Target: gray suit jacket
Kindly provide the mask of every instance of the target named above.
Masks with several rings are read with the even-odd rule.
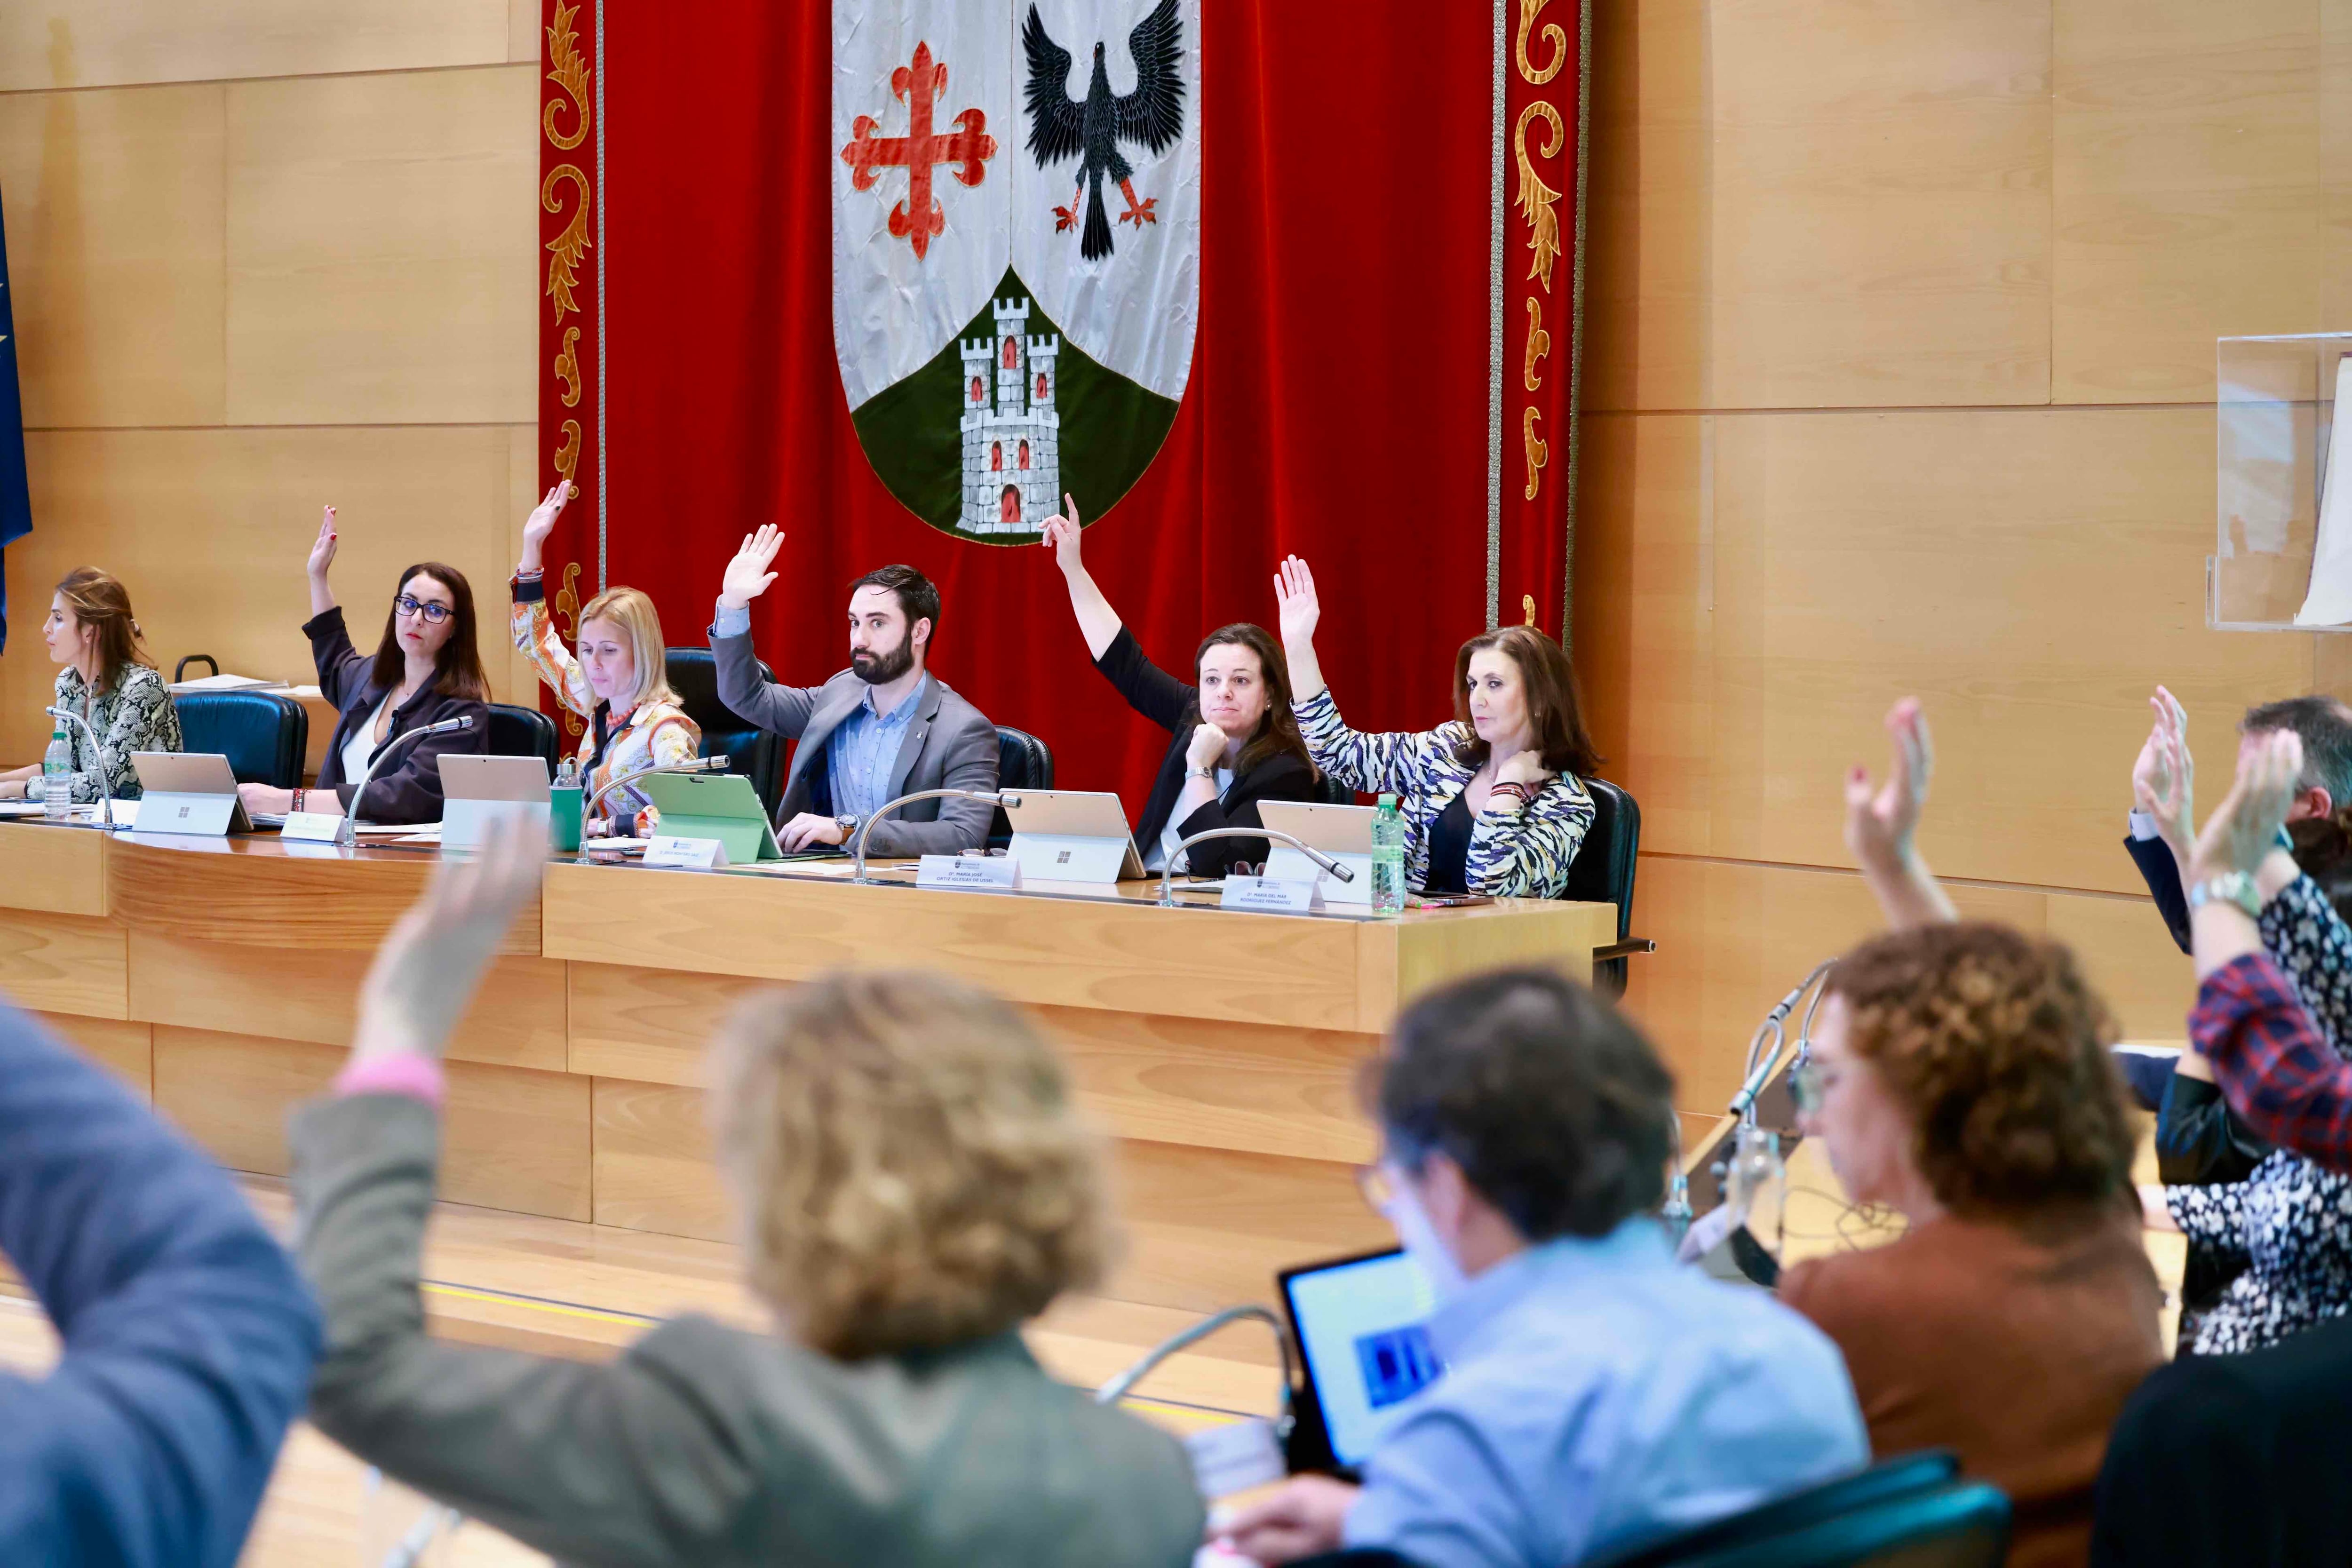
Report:
[[[300,1259],[325,1309],[328,1347],[312,1389],[311,1418],[322,1431],[386,1473],[568,1563],[614,1568],[1184,1568],[1200,1541],[1205,1516],[1182,1447],[1169,1435],[1049,1380],[1013,1333],[940,1352],[851,1363],[692,1315],[662,1324],[604,1366],[427,1338],[417,1286],[422,1237],[433,1197],[440,1122],[432,1107],[404,1095],[362,1095],[312,1103],[291,1124]]]
[[[813,809],[812,769],[825,756],[827,739],[864,700],[868,688],[852,670],[844,669],[818,687],[796,688],[761,678],[750,634],[710,637],[719,696],[727,707],[759,728],[798,741],[777,815],[779,823]],[[937,787],[995,791],[999,774],[998,738],[992,721],[933,674],[919,699],[922,704],[906,732],[890,774],[890,797]],[[994,808],[978,802],[952,798],[919,802],[894,813],[874,827],[866,844],[870,854],[885,857],[957,853],[985,845]]]

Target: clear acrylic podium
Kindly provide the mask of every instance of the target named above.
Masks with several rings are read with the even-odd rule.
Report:
[[[2217,537],[2207,568],[2207,624],[2212,629],[2240,631],[2352,630],[2352,426],[2347,426],[2341,453],[2333,448],[2338,386],[2352,394],[2352,333],[2220,338],[2217,342]],[[2341,494],[2331,486],[2331,458],[2343,457]]]

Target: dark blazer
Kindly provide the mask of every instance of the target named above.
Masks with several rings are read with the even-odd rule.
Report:
[[[2158,912],[2182,952],[2189,952],[2191,944],[2186,891],[2180,881],[2178,863],[2168,847],[2159,838],[2138,839],[2126,836],[2124,846],[2145,879]]]
[[[853,670],[839,671],[820,687],[795,688],[761,677],[750,633],[726,637],[713,633],[709,638],[720,702],[758,728],[797,741],[775,820],[781,823],[815,809],[831,734],[862,702],[870,688]],[[916,700],[921,704],[900,742],[889,780],[891,795],[949,787],[992,793],[998,784],[999,752],[996,731],[989,720],[932,673]],[[951,854],[985,846],[994,807],[973,800],[950,798],[918,802],[875,825],[866,842],[869,854],[886,857]]]
[[[107,1563],[121,1568],[233,1568],[289,1426],[301,1412],[321,1335],[319,1311],[289,1259],[218,1165],[151,1113],[112,1078],[15,1009],[0,1004],[0,1246],[58,1332],[63,1352],[45,1375],[0,1374],[0,1563]]]
[[[607,1363],[443,1342],[426,1332],[417,1278],[440,1145],[439,1118],[426,1103],[403,1096],[362,1094],[311,1103],[290,1124],[300,1256],[322,1295],[329,1341],[310,1404],[318,1428],[386,1473],[578,1568],[708,1568],[853,1563],[922,1568],[1015,1563],[1039,1568],[1185,1568],[1201,1541],[1204,1514],[1184,1449],[1172,1436],[1049,1377],[1013,1332],[926,1352],[843,1363],[772,1333],[750,1331],[689,1313],[655,1326]]]
[[[443,796],[436,758],[443,754],[483,754],[488,751],[488,705],[479,700],[441,694],[436,685],[427,685],[394,711],[386,743],[412,729],[463,715],[474,718],[471,729],[415,740],[367,785],[364,821],[383,824],[434,822],[442,816]],[[357,728],[370,721],[386,690],[373,680],[373,658],[353,648],[340,605],[310,619],[302,629],[311,643],[321,693],[341,712],[316,781],[316,788],[333,788],[349,814],[360,781],[343,779],[342,752]]]
[[[1124,625],[1095,665],[1136,711],[1173,733],[1134,836],[1139,856],[1147,858],[1160,837],[1183,785],[1189,743],[1201,721],[1197,689],[1160,668],[1146,657],[1129,630]],[[1303,756],[1281,752],[1237,775],[1222,797],[1200,807],[1180,825],[1180,837],[1223,827],[1263,827],[1256,803],[1267,799],[1306,802],[1314,799],[1315,771]],[[1234,838],[1207,842],[1186,853],[1192,873],[1212,879],[1227,875],[1235,861],[1264,862],[1269,850],[1267,839]]]

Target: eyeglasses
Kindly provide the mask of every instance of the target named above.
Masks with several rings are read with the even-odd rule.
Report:
[[[401,616],[406,617],[422,617],[426,624],[437,626],[447,620],[455,612],[451,607],[437,602],[421,601],[407,594],[402,594],[395,600],[395,610]]]
[[[1813,1115],[1822,1110],[1829,1089],[1836,1079],[1817,1061],[1805,1061],[1792,1069],[1789,1080],[1791,1096],[1799,1111]]]

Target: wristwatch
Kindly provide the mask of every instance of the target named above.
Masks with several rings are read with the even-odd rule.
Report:
[[[843,832],[845,843],[854,838],[862,820],[857,815],[838,815],[834,819],[836,825]]]
[[[1214,784],[1216,777],[1216,770],[1213,766],[1190,768],[1187,777],[1200,777]]]
[[[2243,871],[2230,871],[2195,885],[2187,890],[2187,902],[2191,910],[2215,900],[2233,904],[2252,918],[2259,918],[2263,904],[2253,878]]]

